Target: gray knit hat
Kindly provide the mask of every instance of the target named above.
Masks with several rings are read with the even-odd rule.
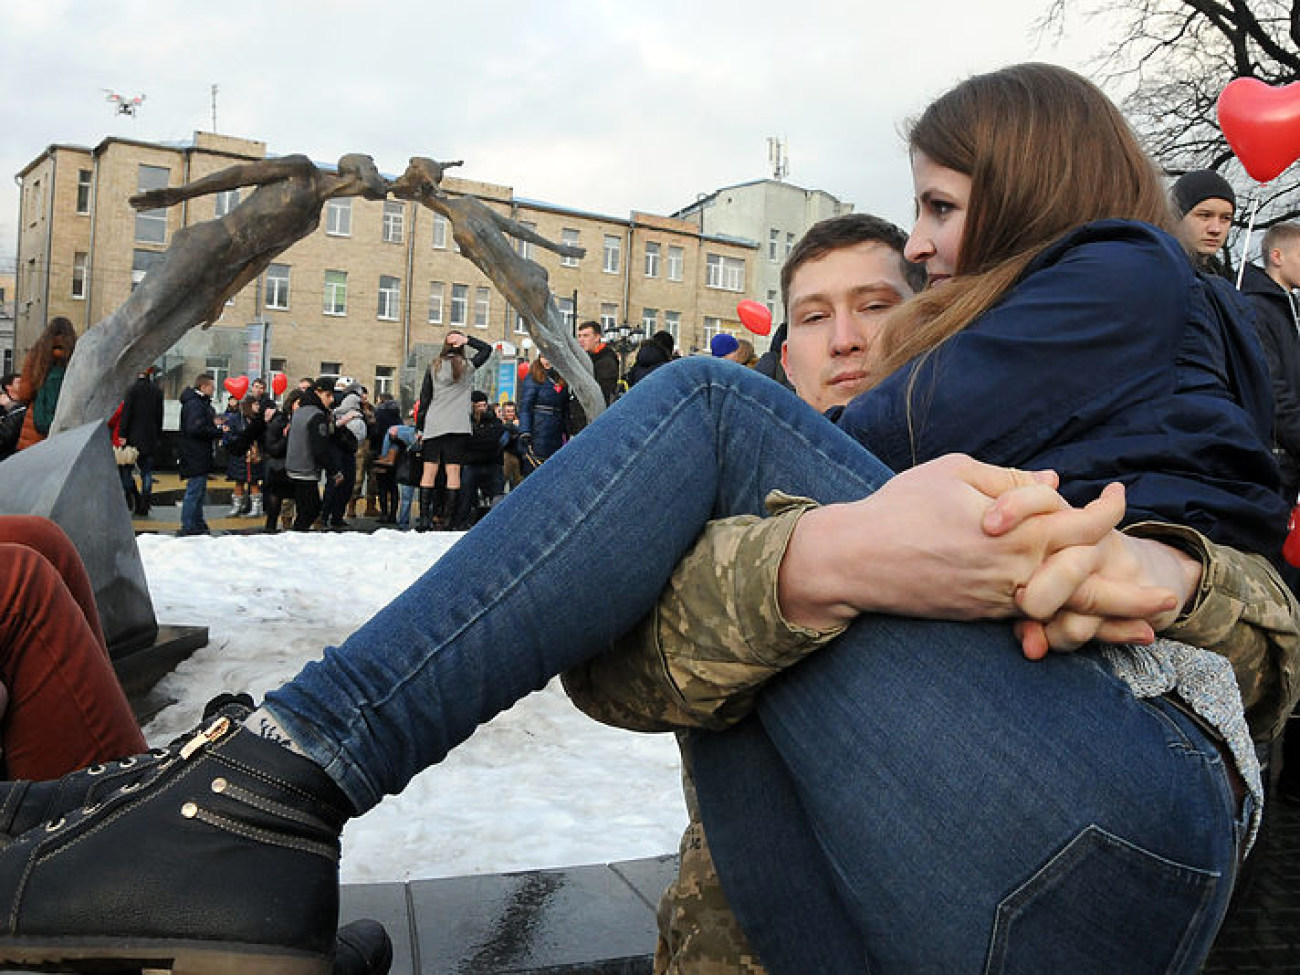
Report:
[[[1173,200],[1180,217],[1184,216],[1205,199],[1223,199],[1230,203],[1235,211],[1237,203],[1234,190],[1225,178],[1213,170],[1198,170],[1186,173],[1175,182],[1172,191]]]

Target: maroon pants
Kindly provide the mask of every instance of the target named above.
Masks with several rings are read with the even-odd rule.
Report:
[[[9,694],[0,729],[5,769],[9,778],[50,779],[95,763],[140,753],[147,748],[110,661],[88,577],[73,544],[54,522],[33,516],[0,516],[0,681]]]

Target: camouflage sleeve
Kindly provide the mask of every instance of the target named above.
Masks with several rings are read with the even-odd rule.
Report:
[[[777,573],[796,521],[816,503],[774,492],[767,500],[770,517],[741,516],[712,522],[674,572],[653,613],[608,652],[563,675],[564,685],[575,705],[596,720],[633,730],[660,731],[687,727],[722,729],[749,713],[754,696],[764,682],[842,632],[843,627],[828,631],[811,630],[788,623],[778,609]]]
[[[1200,559],[1203,567],[1201,584],[1189,607],[1162,635],[1221,654],[1231,662],[1236,675],[1251,732],[1257,741],[1270,741],[1280,733],[1300,691],[1300,605],[1266,558],[1213,543],[1191,528],[1145,521],[1125,529],[1129,534],[1161,541]]]

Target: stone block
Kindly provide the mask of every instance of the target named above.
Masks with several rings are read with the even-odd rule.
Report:
[[[0,514],[35,514],[53,520],[68,534],[86,566],[110,652],[116,658],[153,644],[158,628],[105,422],[99,421],[63,432],[28,448],[0,463]]]

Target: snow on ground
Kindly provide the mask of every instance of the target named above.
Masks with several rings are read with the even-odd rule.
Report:
[[[675,851],[687,817],[681,797],[676,744],[671,735],[641,735],[600,726],[575,710],[556,681],[483,727],[442,764],[419,775],[404,792],[346,826],[341,870],[343,882],[380,882],[571,865],[652,856]],[[159,683],[159,691],[178,700],[144,728],[151,745],[163,744],[195,725],[205,702],[220,692],[247,690],[256,700],[348,634],[416,578],[461,536],[381,531],[373,533],[294,534],[203,537],[139,536],[138,543],[159,622],[209,626],[210,642]]]

